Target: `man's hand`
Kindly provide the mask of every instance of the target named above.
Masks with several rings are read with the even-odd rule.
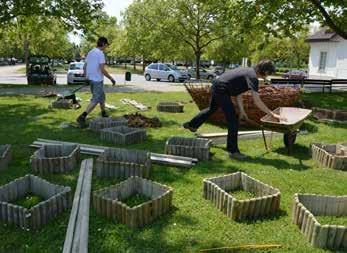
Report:
[[[280,123],[282,121],[283,122],[287,122],[287,119],[284,117],[278,114],[273,113],[270,115],[274,118],[278,119]]]
[[[246,120],[247,122],[248,118],[248,115],[243,111],[241,111],[239,115],[239,120]]]
[[[116,83],[116,82],[113,78],[111,79],[112,85],[113,87]]]

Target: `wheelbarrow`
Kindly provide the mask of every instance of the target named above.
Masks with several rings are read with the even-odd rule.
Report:
[[[274,110],[273,112],[279,115],[285,119],[285,121],[281,121],[277,119],[272,117],[271,115],[267,115],[261,118],[261,123],[260,125],[251,120],[251,123],[256,124],[262,129],[264,143],[266,150],[269,150],[266,140],[264,130],[270,130],[268,131],[283,133],[283,138],[284,144],[289,154],[292,152],[294,143],[295,143],[297,134],[301,125],[302,125],[305,119],[311,114],[312,110],[298,108],[292,107],[281,107]]]

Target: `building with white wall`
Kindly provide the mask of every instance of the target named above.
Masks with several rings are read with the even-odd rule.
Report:
[[[331,32],[328,28],[324,28],[312,35],[306,38],[306,42],[310,43],[309,70],[309,78],[332,79],[347,79],[347,41],[332,31]]]

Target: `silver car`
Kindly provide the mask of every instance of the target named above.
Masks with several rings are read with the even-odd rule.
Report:
[[[67,74],[67,84],[70,85],[70,84],[83,83],[86,81],[83,68],[85,63],[83,62],[73,62],[69,64],[69,66]]]
[[[186,73],[182,72],[174,66],[169,64],[157,63],[153,63],[146,67],[144,74],[146,80],[149,81],[153,79],[155,79],[158,81],[163,80],[167,80],[171,82],[179,81],[182,82],[188,79],[188,75]]]
[[[200,78],[202,79],[206,79],[211,80],[215,78],[216,76],[216,74],[203,68],[200,68]],[[195,68],[190,68],[187,70],[187,74],[189,78],[189,79],[194,78],[196,78],[196,68],[194,67]]]

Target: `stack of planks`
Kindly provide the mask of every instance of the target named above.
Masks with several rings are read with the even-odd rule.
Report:
[[[7,145],[0,145],[0,171],[3,170],[7,169],[8,165],[12,158],[11,145],[5,144]]]
[[[279,190],[261,182],[253,178],[242,172],[239,172],[228,175],[205,179],[203,180],[204,190],[203,194],[204,198],[212,201],[216,207],[230,218],[234,220],[253,219],[257,219],[274,214],[279,210],[280,202],[280,192]],[[240,189],[253,193],[258,197],[244,200],[238,200],[230,194],[228,192]]]
[[[347,226],[325,225],[321,225],[314,216],[347,216],[347,196],[330,196],[310,194],[295,194],[293,201],[292,220],[293,224],[297,225],[312,246],[319,248],[338,249],[347,249]]]
[[[178,167],[183,168],[191,168],[199,161],[195,158],[185,157],[180,156],[168,155],[156,153],[151,153],[151,161],[156,164],[161,165],[165,165]],[[83,144],[69,142],[65,142],[53,140],[41,139],[39,138],[29,146],[36,148],[40,148],[44,145],[51,144],[70,144],[79,145],[81,153],[89,155],[98,156],[104,152],[108,147]]]
[[[90,201],[91,191],[91,186],[93,166],[93,159],[87,159],[82,161],[79,176],[75,193],[71,212],[65,240],[63,249],[63,253],[88,253],[88,242],[89,220]]]
[[[131,105],[141,111],[146,111],[150,108],[146,106],[141,103],[140,103],[135,100],[127,99],[125,98],[120,100],[122,104],[129,105]]]

